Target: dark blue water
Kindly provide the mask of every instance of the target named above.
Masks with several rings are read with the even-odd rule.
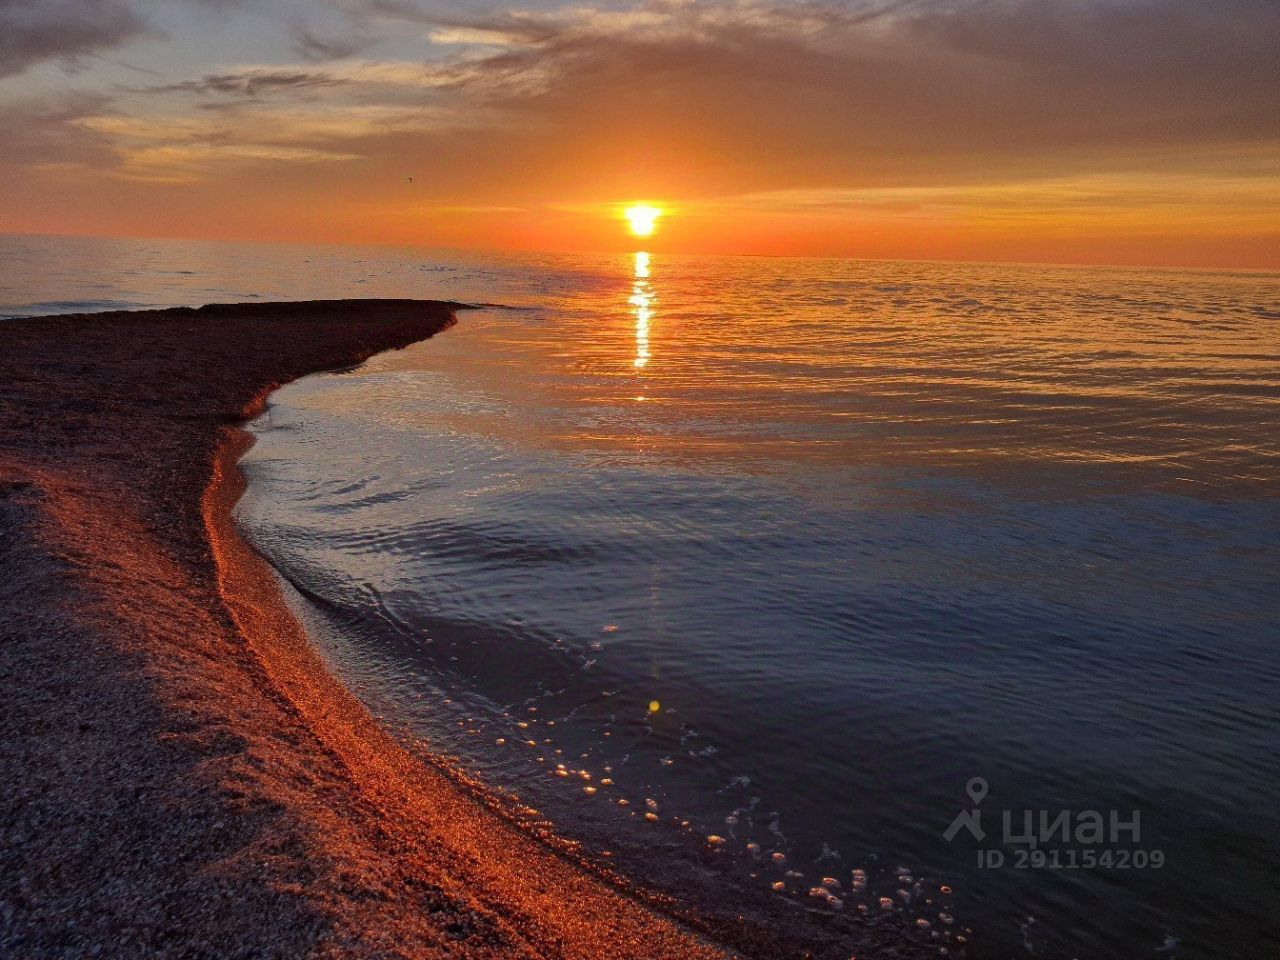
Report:
[[[254,536],[291,579],[342,617],[314,627],[352,683],[393,722],[548,811],[563,829],[698,902],[750,913],[753,891],[850,918],[894,916],[935,947],[982,956],[1265,956],[1276,925],[1278,600],[1280,385],[1272,280],[1236,276],[762,261],[653,261],[601,260],[595,281],[545,298],[539,311],[470,313],[447,335],[344,376],[315,379],[280,392],[249,463],[254,494],[243,515]],[[943,834],[964,809],[980,809],[988,837]],[[1046,838],[1033,850],[1023,843],[1026,815]],[[979,804],[965,790],[974,777],[986,784]]]

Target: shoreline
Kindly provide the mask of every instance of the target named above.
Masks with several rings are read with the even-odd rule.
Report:
[[[450,325],[460,305],[425,301],[318,301],[34,318],[7,322],[0,391],[0,612],[5,634],[0,663],[7,690],[0,716],[0,773],[9,785],[0,854],[11,868],[0,881],[1,947],[26,956],[235,955],[714,958],[726,955],[694,931],[573,861],[571,841],[559,852],[508,821],[453,779],[406,753],[326,669],[287,605],[270,567],[236,531],[231,511],[245,484],[236,462],[252,440],[239,426],[283,383],[427,338]]]

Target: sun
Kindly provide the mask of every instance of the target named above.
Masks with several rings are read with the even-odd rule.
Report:
[[[625,209],[624,215],[628,222],[632,233],[639,237],[649,237],[655,232],[657,221],[664,211],[660,208],[648,205],[635,205]]]

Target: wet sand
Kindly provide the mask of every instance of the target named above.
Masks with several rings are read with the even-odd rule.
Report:
[[[286,606],[271,571],[236,534],[229,513],[244,484],[234,462],[249,441],[235,425],[256,413],[272,388],[310,372],[351,364],[431,336],[452,323],[455,304],[384,300],[242,305],[7,321],[0,325],[0,787],[0,955],[25,957],[144,956],[713,958],[725,954],[659,908],[660,900],[632,892],[577,863],[571,844],[547,845],[511,823],[519,805],[485,799],[456,778],[408,756],[324,669]]]

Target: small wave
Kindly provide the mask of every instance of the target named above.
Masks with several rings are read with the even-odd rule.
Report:
[[[144,308],[151,305],[134,301],[110,299],[85,299],[81,300],[55,300],[39,301],[22,304],[9,304],[0,306],[0,319],[13,319],[70,313],[91,313]]]

